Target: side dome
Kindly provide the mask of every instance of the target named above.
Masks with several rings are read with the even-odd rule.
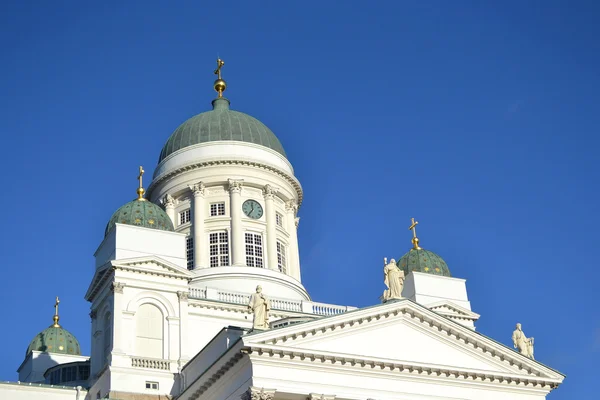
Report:
[[[65,329],[59,326],[50,326],[35,336],[28,347],[26,354],[26,356],[32,351],[39,351],[43,352],[76,355],[81,355],[80,345],[77,339],[69,332]]]
[[[159,163],[172,153],[187,147],[202,143],[217,141],[238,141],[256,144],[266,147],[275,151],[286,157],[285,152],[279,140],[269,128],[257,119],[249,115],[229,109],[229,100],[222,98],[218,98],[212,101],[213,110],[199,114],[187,120],[175,130],[164,145],[159,157]]]
[[[112,230],[116,223],[125,224],[166,231],[174,231],[173,223],[164,210],[159,206],[151,202],[144,199],[136,199],[124,205],[114,212],[106,227],[105,236]]]
[[[417,249],[413,248],[410,251],[403,255],[397,263],[397,266],[404,271],[405,275],[413,271],[420,272],[449,277],[451,277],[449,269],[445,261],[440,256],[433,252],[421,248]]]

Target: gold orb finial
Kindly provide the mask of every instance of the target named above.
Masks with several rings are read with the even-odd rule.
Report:
[[[53,323],[52,327],[60,327],[59,323],[58,325],[59,317],[58,312],[58,308],[60,301],[57,295],[55,302],[54,309],[55,307],[55,313],[53,317]]]
[[[416,234],[416,226],[420,223],[413,218],[411,218],[411,224],[409,228],[408,229],[413,231],[413,237],[411,241],[413,245],[413,249],[415,250],[419,250],[422,248],[420,247],[419,246],[419,240]]]
[[[145,201],[144,197],[143,197],[145,193],[145,189],[143,187],[142,179],[143,175],[145,172],[142,166],[139,166],[139,174],[137,178],[139,181],[139,186],[136,192],[138,196],[137,200],[141,201]]]
[[[225,81],[222,79],[221,74],[221,70],[224,65],[224,61],[218,57],[217,62],[217,68],[214,72],[214,74],[218,76],[218,78],[214,83],[214,90],[218,92],[218,97],[221,98],[223,97],[223,93],[226,89],[227,86]]]

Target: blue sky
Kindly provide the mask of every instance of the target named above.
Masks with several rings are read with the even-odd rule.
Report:
[[[299,233],[303,281],[315,301],[362,306],[376,304],[383,289],[381,258],[401,257],[410,247],[409,220],[416,216],[422,246],[443,256],[455,277],[465,278],[473,310],[481,315],[477,330],[508,345],[515,322],[521,322],[527,335],[536,337],[536,358],[569,376],[549,399],[595,398],[591,383],[600,362],[600,324],[597,289],[600,274],[596,259],[600,219],[598,211],[600,100],[600,6],[594,2],[529,1],[319,2],[93,2],[5,2],[0,13],[0,130],[2,137],[2,221],[0,298],[4,320],[0,380],[14,379],[30,339],[52,322],[54,296],[61,296],[61,323],[79,338],[85,353],[89,354],[90,332],[89,305],[82,299],[93,273],[93,256],[112,212],[135,196],[137,165],[153,171],[163,143],[182,121],[210,108],[216,54],[227,61],[222,73],[227,83],[232,108],[258,117],[278,135],[305,190]]]

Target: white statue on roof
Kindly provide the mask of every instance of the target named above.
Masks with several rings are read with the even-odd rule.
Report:
[[[516,324],[516,329],[513,331],[512,338],[514,346],[521,354],[529,358],[534,359],[534,337],[527,338],[525,334],[522,330],[520,322]]]
[[[251,294],[248,306],[248,310],[253,313],[253,329],[261,330],[265,330],[269,328],[268,316],[271,306],[270,301],[262,292],[262,288],[260,285],[256,287],[256,293]]]
[[[389,263],[387,262],[387,258],[384,258],[384,282],[387,288],[383,294],[383,301],[385,302],[389,300],[398,299],[402,299],[402,292],[405,278],[404,273],[397,265],[395,260],[391,259]]]

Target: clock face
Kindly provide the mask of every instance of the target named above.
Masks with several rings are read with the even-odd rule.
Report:
[[[263,209],[262,207],[257,201],[253,200],[247,200],[242,204],[242,209],[246,216],[247,216],[254,219],[258,219],[262,217],[263,213]]]

